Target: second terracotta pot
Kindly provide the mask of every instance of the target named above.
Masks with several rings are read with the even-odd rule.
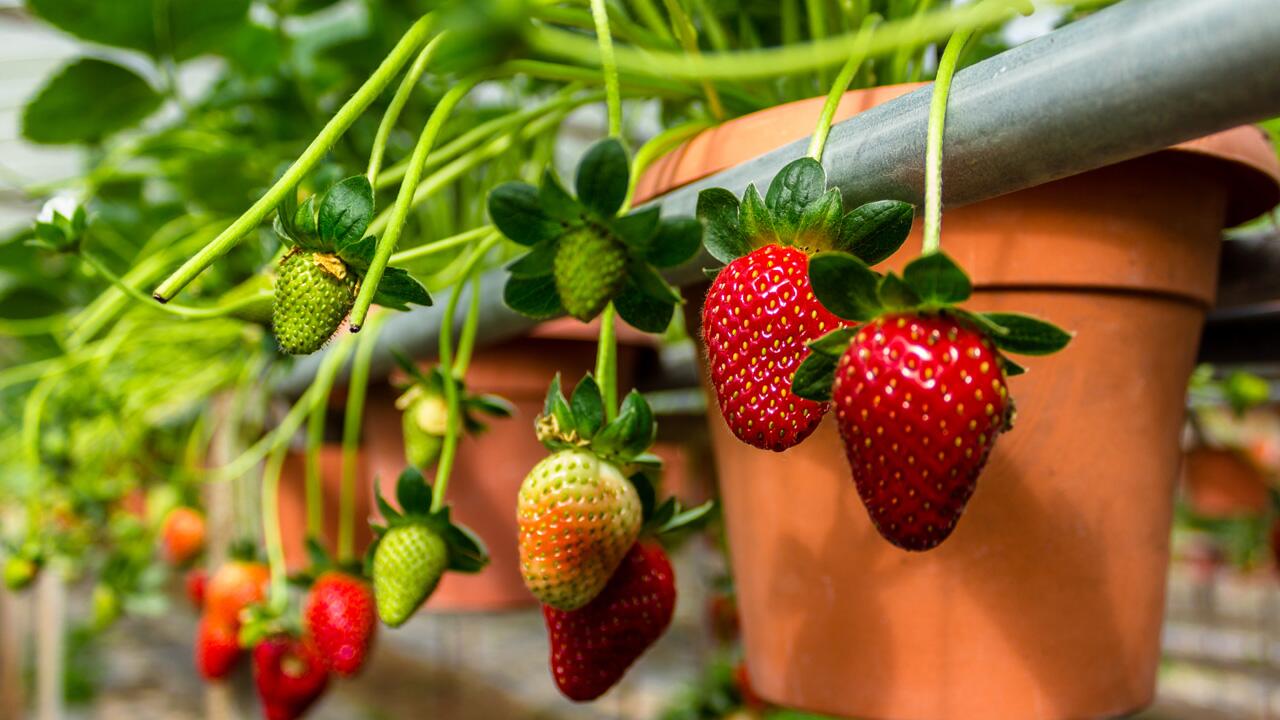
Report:
[[[1009,380],[1018,409],[1017,427],[1000,439],[967,511],[949,541],[928,553],[907,553],[888,544],[874,530],[856,492],[831,418],[805,443],[783,454],[760,451],[735,441],[712,404],[711,423],[750,671],[759,694],[786,706],[849,717],[930,720],[1056,720],[1115,717],[1149,704],[1155,685],[1184,394],[1206,309],[1213,300],[1220,232],[1228,218],[1264,208],[1239,206],[1236,190],[1246,186],[1259,197],[1276,196],[1274,156],[1257,131],[1242,128],[1190,153],[1163,153],[946,212],[942,247],[972,274],[976,290],[969,308],[1035,313],[1078,333],[1069,347],[1057,356],[1028,360],[1029,373]],[[775,145],[812,128],[807,105],[804,114],[789,124],[783,108],[773,108]],[[688,151],[658,169],[683,183],[720,168],[678,173]],[[735,147],[731,125],[714,130],[715,161]],[[919,253],[919,228],[889,265],[897,269]],[[656,194],[670,187],[652,181],[640,184]],[[1246,165],[1216,158],[1241,152]]]
[[[1200,447],[1186,453],[1183,470],[1184,493],[1188,503],[1196,514],[1206,518],[1217,519],[1263,515],[1269,504],[1268,484],[1262,472],[1244,453],[1230,449]]]

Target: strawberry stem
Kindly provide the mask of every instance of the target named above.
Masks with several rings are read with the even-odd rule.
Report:
[[[426,67],[436,50],[443,35],[438,35],[425,45],[402,79],[383,116],[376,134],[366,175],[371,186],[376,186],[384,155],[387,141],[406,104],[417,86]]]
[[[867,56],[867,49],[875,23],[880,20],[880,15],[872,13],[865,17],[855,41],[853,49],[847,61],[838,74],[827,96],[808,150],[808,156],[820,162],[822,158],[826,141],[841,99],[850,86],[855,75]]]
[[[611,421],[617,417],[617,355],[615,325],[615,309],[611,301],[600,315],[600,325],[595,372],[595,377],[601,391],[605,412],[606,422]]]
[[[371,317],[367,334],[361,336],[358,342],[349,380],[344,420],[342,448],[342,467],[339,503],[339,520],[337,544],[337,558],[340,563],[347,563],[355,558],[354,545],[355,508],[354,503],[358,454],[366,394],[373,352],[382,328],[391,315],[387,312],[378,312]]]
[[[938,66],[931,102],[928,124],[926,154],[925,209],[922,256],[938,252],[940,244],[942,201],[942,146],[949,91],[956,65],[965,46],[973,33],[972,27],[967,27],[956,31],[948,42]]]
[[[450,88],[432,111],[416,145],[397,196],[387,228],[378,241],[374,257],[365,275],[351,313],[350,329],[357,333],[363,324],[380,280],[404,228],[421,179],[424,165],[442,128],[456,105],[467,95],[479,79],[474,77],[462,81]],[[437,40],[446,34],[441,33]]]
[[[263,536],[267,551],[270,575],[269,607],[277,613],[283,612],[287,605],[287,571],[285,560],[279,514],[279,489],[282,467],[288,444],[281,444],[272,451],[264,465],[261,504],[262,508]]]
[[[493,246],[503,238],[496,230],[479,243],[460,274],[464,280],[458,283],[450,296],[443,318],[439,339],[439,360],[442,371],[444,390],[448,411],[446,434],[437,465],[436,479],[432,493],[431,513],[437,512],[445,506],[448,485],[462,429],[462,415],[461,400],[458,385],[459,371],[453,354],[452,337],[452,327],[466,278],[470,278],[476,274],[481,262]],[[476,324],[480,305],[474,301],[469,307],[464,326]],[[474,286],[472,294],[478,295],[478,286]]]
[[[473,273],[471,280],[471,290],[468,310],[460,337],[458,350],[453,365],[453,373],[456,378],[464,378],[473,352],[477,336],[481,291],[481,280],[478,273]]]
[[[606,102],[608,113],[608,134],[613,137],[620,137],[622,132],[622,118],[618,71],[605,0],[591,0],[592,15],[594,20],[601,63],[605,82]]]
[[[299,157],[262,197],[220,234],[189,258],[154,290],[153,297],[161,303],[167,302],[202,272],[271,214],[288,192],[296,192],[296,187],[325,156],[333,145],[386,88],[427,38],[433,21],[431,15],[426,15],[414,23],[372,75],[340,109]]]

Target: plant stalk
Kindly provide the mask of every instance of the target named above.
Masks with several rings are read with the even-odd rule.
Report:
[[[405,106],[412,95],[437,48],[443,35],[438,35],[424,46],[402,80],[384,114],[376,134],[366,175],[371,186],[376,186],[378,179],[388,139]]]
[[[339,503],[339,522],[337,544],[337,559],[341,564],[354,560],[354,529],[356,520],[354,503],[356,486],[357,463],[367,389],[373,352],[382,329],[390,315],[389,311],[375,313],[370,319],[368,332],[359,338],[349,380],[344,419],[342,450],[342,467]]]
[[[942,202],[942,162],[945,119],[950,86],[958,60],[973,32],[972,28],[964,28],[956,32],[949,41],[939,62],[931,100],[927,133],[925,195],[925,210],[922,251],[922,256],[938,252],[940,245]]]

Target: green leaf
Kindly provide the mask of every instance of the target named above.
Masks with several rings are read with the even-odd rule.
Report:
[[[800,217],[797,228],[795,241],[797,245],[814,250],[834,247],[839,230],[842,207],[842,199],[838,189],[832,187],[821,199],[807,206]]]
[[[562,391],[561,374],[557,372],[550,384],[546,393],[542,413],[543,416],[553,416],[556,410],[557,402],[567,405]]]
[[[468,407],[491,416],[509,418],[515,414],[515,408],[514,404],[502,397],[495,394],[483,394],[476,396],[470,396],[465,400]]]
[[[730,192],[722,188],[710,188],[699,192],[696,213],[697,218],[705,227],[703,242],[709,253],[718,260],[727,264],[751,251],[751,246],[739,223],[740,201]]]
[[[647,524],[653,515],[656,501],[656,492],[653,481],[646,472],[638,472],[631,475],[629,479],[635,488],[640,499],[642,511],[642,521]]]
[[[675,217],[662,220],[656,235],[645,254],[645,259],[656,267],[663,268],[674,267],[692,258],[697,252],[702,242],[703,226],[696,219],[687,217]]]
[[[50,23],[81,38],[95,43],[138,50],[158,58],[170,52],[179,62],[209,51],[243,26],[252,0],[27,0],[28,8]],[[165,20],[163,27],[156,19],[161,17]],[[166,31],[162,36],[159,31],[162,26]]]
[[[396,497],[401,509],[405,514],[424,515],[430,512],[432,500],[432,489],[423,476],[416,468],[406,468],[399,476],[396,488]]]
[[[983,317],[1007,329],[1007,335],[992,335],[992,340],[999,349],[1008,352],[1027,355],[1047,355],[1063,349],[1072,339],[1072,334],[1048,322],[1029,315],[1016,313],[984,313]]]
[[[370,265],[376,252],[377,241],[374,236],[366,236],[359,241],[351,244],[338,252],[338,256],[345,262],[363,275]]]
[[[740,208],[739,221],[742,231],[752,246],[760,246],[779,242],[778,234],[769,211],[754,185],[750,185],[745,194]]]
[[[400,310],[407,310],[410,303],[429,307],[432,303],[432,298],[424,286],[405,269],[387,266],[380,280],[372,301],[384,307]]]
[[[818,352],[812,352],[805,360],[796,371],[792,380],[792,392],[800,397],[820,402],[827,402],[831,400],[831,391],[838,362],[837,358],[830,355]]]
[[[507,237],[520,245],[532,246],[547,239],[559,237],[564,229],[561,223],[546,213],[540,203],[538,189],[526,183],[510,182],[498,186],[490,192],[488,200],[489,213],[494,225]]]
[[[812,352],[823,354],[838,360],[848,348],[849,344],[860,328],[860,326],[849,326],[833,330],[817,340],[810,342],[808,346]]]
[[[650,246],[659,226],[661,210],[659,205],[653,205],[643,209],[635,211],[613,221],[612,226],[619,239],[630,248],[643,253]]]
[[[551,238],[542,241],[537,244],[526,254],[509,264],[506,269],[512,276],[524,278],[534,278],[552,275],[554,268],[554,262],[559,245],[558,238]]]
[[[676,304],[683,302],[679,291],[673,287],[650,265],[643,261],[633,259],[628,265],[629,282],[642,293],[656,301],[666,304]]]
[[[286,193],[281,201],[277,206],[277,216],[276,220],[283,230],[286,237],[290,237],[296,232],[294,221],[298,207],[296,187],[294,190]]]
[[[530,318],[544,320],[560,316],[565,312],[556,289],[554,278],[550,275],[532,278],[510,277],[504,287],[504,301],[509,308]]]
[[[615,309],[621,318],[636,329],[650,333],[661,333],[666,331],[674,314],[675,304],[657,300],[638,289],[634,283],[629,280],[623,290],[614,300]]]
[[[633,389],[626,397],[622,403],[618,416],[604,427],[596,436],[593,445],[599,447],[605,453],[616,453],[624,457],[629,457],[641,454],[652,444],[656,430],[651,409],[643,397]]]
[[[594,436],[603,424],[605,416],[603,401],[599,387],[592,375],[588,373],[578,383],[573,392],[570,403],[579,435],[588,439]]]
[[[905,281],[925,303],[947,305],[961,302],[969,298],[972,292],[972,285],[967,275],[951,258],[940,251],[917,259],[906,266],[903,275]]]
[[[582,222],[585,209],[564,187],[558,176],[552,168],[547,168],[544,172],[538,191],[538,196],[542,207],[545,213],[552,218],[571,224],[577,224]]]
[[[864,321],[872,319],[882,311],[877,294],[879,275],[867,267],[862,261],[851,255],[840,252],[824,252],[811,257],[809,265],[810,281],[815,295],[825,308],[845,320]]]
[[[826,174],[820,163],[811,157],[802,157],[788,164],[775,175],[767,191],[766,204],[776,222],[783,226],[793,228],[798,225],[806,207],[821,199],[826,190]]]
[[[606,138],[591,146],[578,166],[575,184],[578,198],[584,205],[606,218],[613,217],[624,201],[629,183],[629,162],[627,154],[620,141],[615,138]]]
[[[882,305],[889,309],[897,310],[914,308],[920,304],[920,299],[913,289],[897,274],[892,272],[884,276],[880,282],[877,292],[878,297]]]
[[[300,203],[294,217],[294,227],[296,231],[295,239],[300,241],[317,237],[318,235],[315,205],[316,195],[310,195]],[[313,242],[314,249],[319,249]]]
[[[1023,374],[1027,371],[1025,368],[1017,363],[1002,355],[999,357],[1006,377],[1011,377]]]
[[[382,494],[379,484],[376,481],[373,485],[374,489],[375,504],[382,516],[385,522],[389,525],[395,520],[401,517],[401,513],[388,503]]]
[[[48,144],[92,143],[138,123],[160,107],[163,98],[144,79],[127,68],[98,59],[82,58],[65,66],[49,79],[23,110],[22,135],[33,142]]]
[[[846,214],[840,222],[837,249],[854,254],[869,265],[874,265],[890,257],[900,248],[910,232],[914,216],[914,208],[911,204],[899,201],[886,200],[864,204]]]
[[[317,221],[318,231],[321,238],[329,243],[334,251],[339,252],[345,248],[362,240],[374,214],[374,191],[366,176],[360,175],[343,179],[328,190],[320,202]]]
[[[710,500],[694,508],[682,509],[677,501],[675,508],[678,512],[674,514],[664,523],[657,528],[656,532],[661,535],[665,535],[680,532],[688,532],[700,530],[706,526],[715,516],[718,506],[714,500]]]
[[[448,548],[448,569],[453,571],[471,574],[481,571],[489,563],[489,557],[487,549],[481,538],[468,528],[459,524],[449,523],[443,531],[442,537]]]

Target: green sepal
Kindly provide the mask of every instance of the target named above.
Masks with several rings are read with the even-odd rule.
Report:
[[[643,256],[651,246],[659,227],[661,216],[660,206],[654,205],[632,212],[624,216],[615,219],[610,223],[614,233],[627,247]]]
[[[338,257],[362,275],[367,271],[375,256],[377,242],[375,236],[367,236],[359,241],[348,245],[337,253]]]
[[[507,418],[513,417],[516,409],[513,403],[496,394],[468,395],[464,401],[466,408],[494,417]]]
[[[982,317],[1004,328],[1007,332],[1000,335],[992,335],[991,340],[1002,351],[1026,355],[1046,355],[1064,349],[1074,335],[1050,323],[1029,315],[1017,313],[983,313]]]
[[[813,250],[834,247],[839,231],[842,209],[842,199],[838,189],[832,187],[816,201],[805,207],[799,220],[795,236],[795,243],[799,246]]]
[[[275,220],[276,232],[286,238],[291,238],[296,233],[295,218],[298,210],[297,189],[296,186],[287,191],[277,206],[277,216]]]
[[[387,266],[384,271],[373,297],[373,302],[384,307],[399,310],[408,310],[410,303],[429,307],[433,302],[431,296],[424,286],[405,269]]]
[[[752,246],[757,247],[780,242],[777,230],[774,226],[773,219],[769,211],[755,186],[750,184],[747,189],[741,204],[739,214],[739,222],[742,232]]]
[[[436,374],[435,369],[429,374],[425,373],[407,356],[398,348],[392,347],[390,351],[395,362],[401,369],[416,384],[420,384],[430,388]]]
[[[627,271],[630,282],[637,290],[656,301],[666,304],[677,304],[683,301],[678,290],[673,287],[648,263],[633,259],[628,265]]]
[[[1009,330],[984,314],[972,312],[959,307],[947,307],[946,312],[966,320],[983,333],[993,339],[1008,334]]]
[[[509,264],[506,269],[512,276],[524,278],[533,278],[553,275],[554,269],[554,260],[559,246],[558,238],[548,238],[534,245],[529,252]]]
[[[344,248],[361,240],[374,216],[374,191],[367,177],[359,175],[343,179],[329,188],[320,202],[317,215],[317,230],[320,237],[333,253],[341,252]]]
[[[718,505],[713,499],[693,508],[685,508],[677,498],[671,497],[656,509],[651,522],[647,523],[646,531],[654,535],[669,538],[674,535],[695,532],[704,528],[717,515]]]
[[[605,410],[600,389],[592,374],[588,373],[577,384],[571,397],[570,404],[575,426],[580,436],[586,439],[591,439],[603,425],[605,418]]]
[[[914,217],[914,205],[900,201],[884,200],[864,204],[847,213],[840,222],[836,248],[855,255],[871,266],[891,257],[902,245],[910,232]]]
[[[1012,377],[1026,373],[1026,368],[1004,356],[1000,355],[1000,360],[1004,373],[1006,377]]]
[[[585,208],[580,202],[569,193],[553,169],[549,167],[544,171],[538,190],[538,197],[545,214],[552,218],[571,225],[581,224]]]
[[[520,182],[507,182],[493,189],[488,196],[488,206],[490,217],[496,227],[508,238],[521,245],[532,246],[548,239],[559,237],[563,232],[564,226],[545,211],[539,200],[539,191],[534,186]]]
[[[670,324],[676,307],[676,303],[656,299],[644,292],[629,278],[623,290],[613,301],[615,309],[620,317],[632,327],[647,333],[663,333]]]
[[[441,537],[445,542],[448,549],[448,569],[457,572],[472,574],[479,572],[488,565],[490,558],[485,544],[479,536],[465,526],[450,521],[440,531]]]
[[[881,279],[877,291],[877,297],[886,310],[904,310],[913,308],[919,305],[921,300],[914,290],[899,276],[895,273],[890,272]]]
[[[430,514],[432,501],[432,489],[420,471],[415,468],[410,467],[403,470],[397,481],[396,492],[396,497],[403,515],[413,515],[418,516]]]
[[[560,374],[558,372],[553,379],[544,402],[543,416],[552,417],[561,431],[566,433],[577,428],[578,424],[574,413],[569,403],[566,399],[562,391]]]
[[[701,245],[703,237],[703,226],[697,219],[686,217],[673,217],[662,220],[652,241],[644,254],[644,258],[655,267],[666,268],[677,266],[693,257]]]
[[[781,234],[791,235],[799,225],[806,208],[822,198],[827,189],[825,171],[817,160],[806,156],[793,161],[781,169],[773,178],[768,189],[765,203],[774,221],[776,230]],[[754,237],[753,233],[747,234]]]
[[[580,162],[575,180],[575,188],[579,202],[606,219],[614,216],[624,201],[629,185],[629,162],[627,152],[617,138],[606,138],[591,146]]]
[[[841,357],[856,334],[862,326],[849,326],[836,329],[818,339],[808,343],[808,347],[812,352],[822,354],[837,360]]]
[[[307,250],[321,251],[325,248],[318,238],[316,211],[315,207],[316,195],[311,195],[304,199],[298,206],[294,218],[293,226],[295,232],[293,236],[300,246]]]
[[[726,264],[751,252],[751,244],[740,223],[740,202],[734,194],[724,188],[711,188],[700,191],[697,202],[696,217],[704,226],[703,242],[709,254]]]
[[[401,513],[388,503],[382,494],[379,485],[375,481],[374,486],[374,495],[375,505],[383,517],[388,528],[403,517]]]
[[[642,523],[648,523],[655,510],[656,500],[656,490],[655,483],[648,472],[642,471],[630,474],[629,479],[635,488],[640,499],[642,512]]]
[[[926,305],[944,306],[962,302],[970,297],[972,290],[972,285],[966,273],[946,253],[936,252],[919,258],[906,265],[902,277]]]
[[[633,389],[623,401],[618,416],[606,425],[593,439],[592,449],[606,456],[616,456],[627,460],[643,453],[651,446],[656,433],[656,425],[653,420],[652,410],[642,395]]]
[[[883,311],[877,292],[880,276],[859,259],[847,253],[833,251],[816,254],[809,261],[809,275],[813,292],[822,305],[834,314],[844,319],[861,322],[874,318]]]
[[[796,371],[792,379],[791,393],[803,398],[819,402],[830,402],[832,388],[839,357],[819,352],[811,352]]]
[[[533,319],[544,320],[563,315],[565,311],[559,297],[553,276],[547,275],[530,278],[510,276],[504,287],[504,302],[512,310]]]

